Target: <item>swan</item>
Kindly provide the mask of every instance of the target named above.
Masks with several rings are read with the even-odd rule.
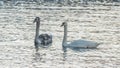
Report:
[[[68,44],[67,43],[67,22],[63,22],[61,26],[61,27],[64,26],[64,35],[62,43],[62,47],[64,48],[68,47],[79,48],[97,48],[97,47],[100,43],[95,42],[91,41],[83,40],[79,39],[81,40],[75,40],[73,41]]]
[[[45,47],[52,44],[52,35],[46,34],[40,34],[39,36],[39,32],[40,22],[40,18],[38,17],[36,17],[33,22],[34,24],[36,21],[36,32],[34,42],[35,48],[37,52],[39,50],[39,46]]]

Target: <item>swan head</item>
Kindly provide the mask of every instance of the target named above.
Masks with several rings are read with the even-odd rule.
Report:
[[[67,22],[63,22],[61,25],[61,28],[63,26],[67,26]]]
[[[36,23],[40,23],[40,17],[36,17],[33,22],[33,23],[38,22]]]

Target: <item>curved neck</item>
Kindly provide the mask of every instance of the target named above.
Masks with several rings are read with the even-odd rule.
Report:
[[[39,36],[39,32],[40,22],[36,22],[36,33],[35,38],[38,38]]]
[[[62,46],[67,45],[67,25],[64,25],[64,35],[63,39]]]

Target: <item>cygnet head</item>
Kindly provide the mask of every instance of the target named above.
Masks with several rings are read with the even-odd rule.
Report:
[[[35,22],[40,23],[40,18],[38,17],[36,17],[33,22],[34,24]]]
[[[63,26],[67,26],[67,22],[63,22],[61,26],[62,27]]]

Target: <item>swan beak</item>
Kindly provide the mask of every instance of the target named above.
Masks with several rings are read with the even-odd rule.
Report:
[[[64,26],[64,23],[62,23],[62,25],[60,27]]]
[[[61,26],[61,27],[66,25],[68,23],[64,22],[63,22]]]
[[[62,27],[64,25],[59,26]]]
[[[36,21],[36,17],[33,22],[34,24]]]
[[[35,21],[34,19],[33,23],[37,22]]]

